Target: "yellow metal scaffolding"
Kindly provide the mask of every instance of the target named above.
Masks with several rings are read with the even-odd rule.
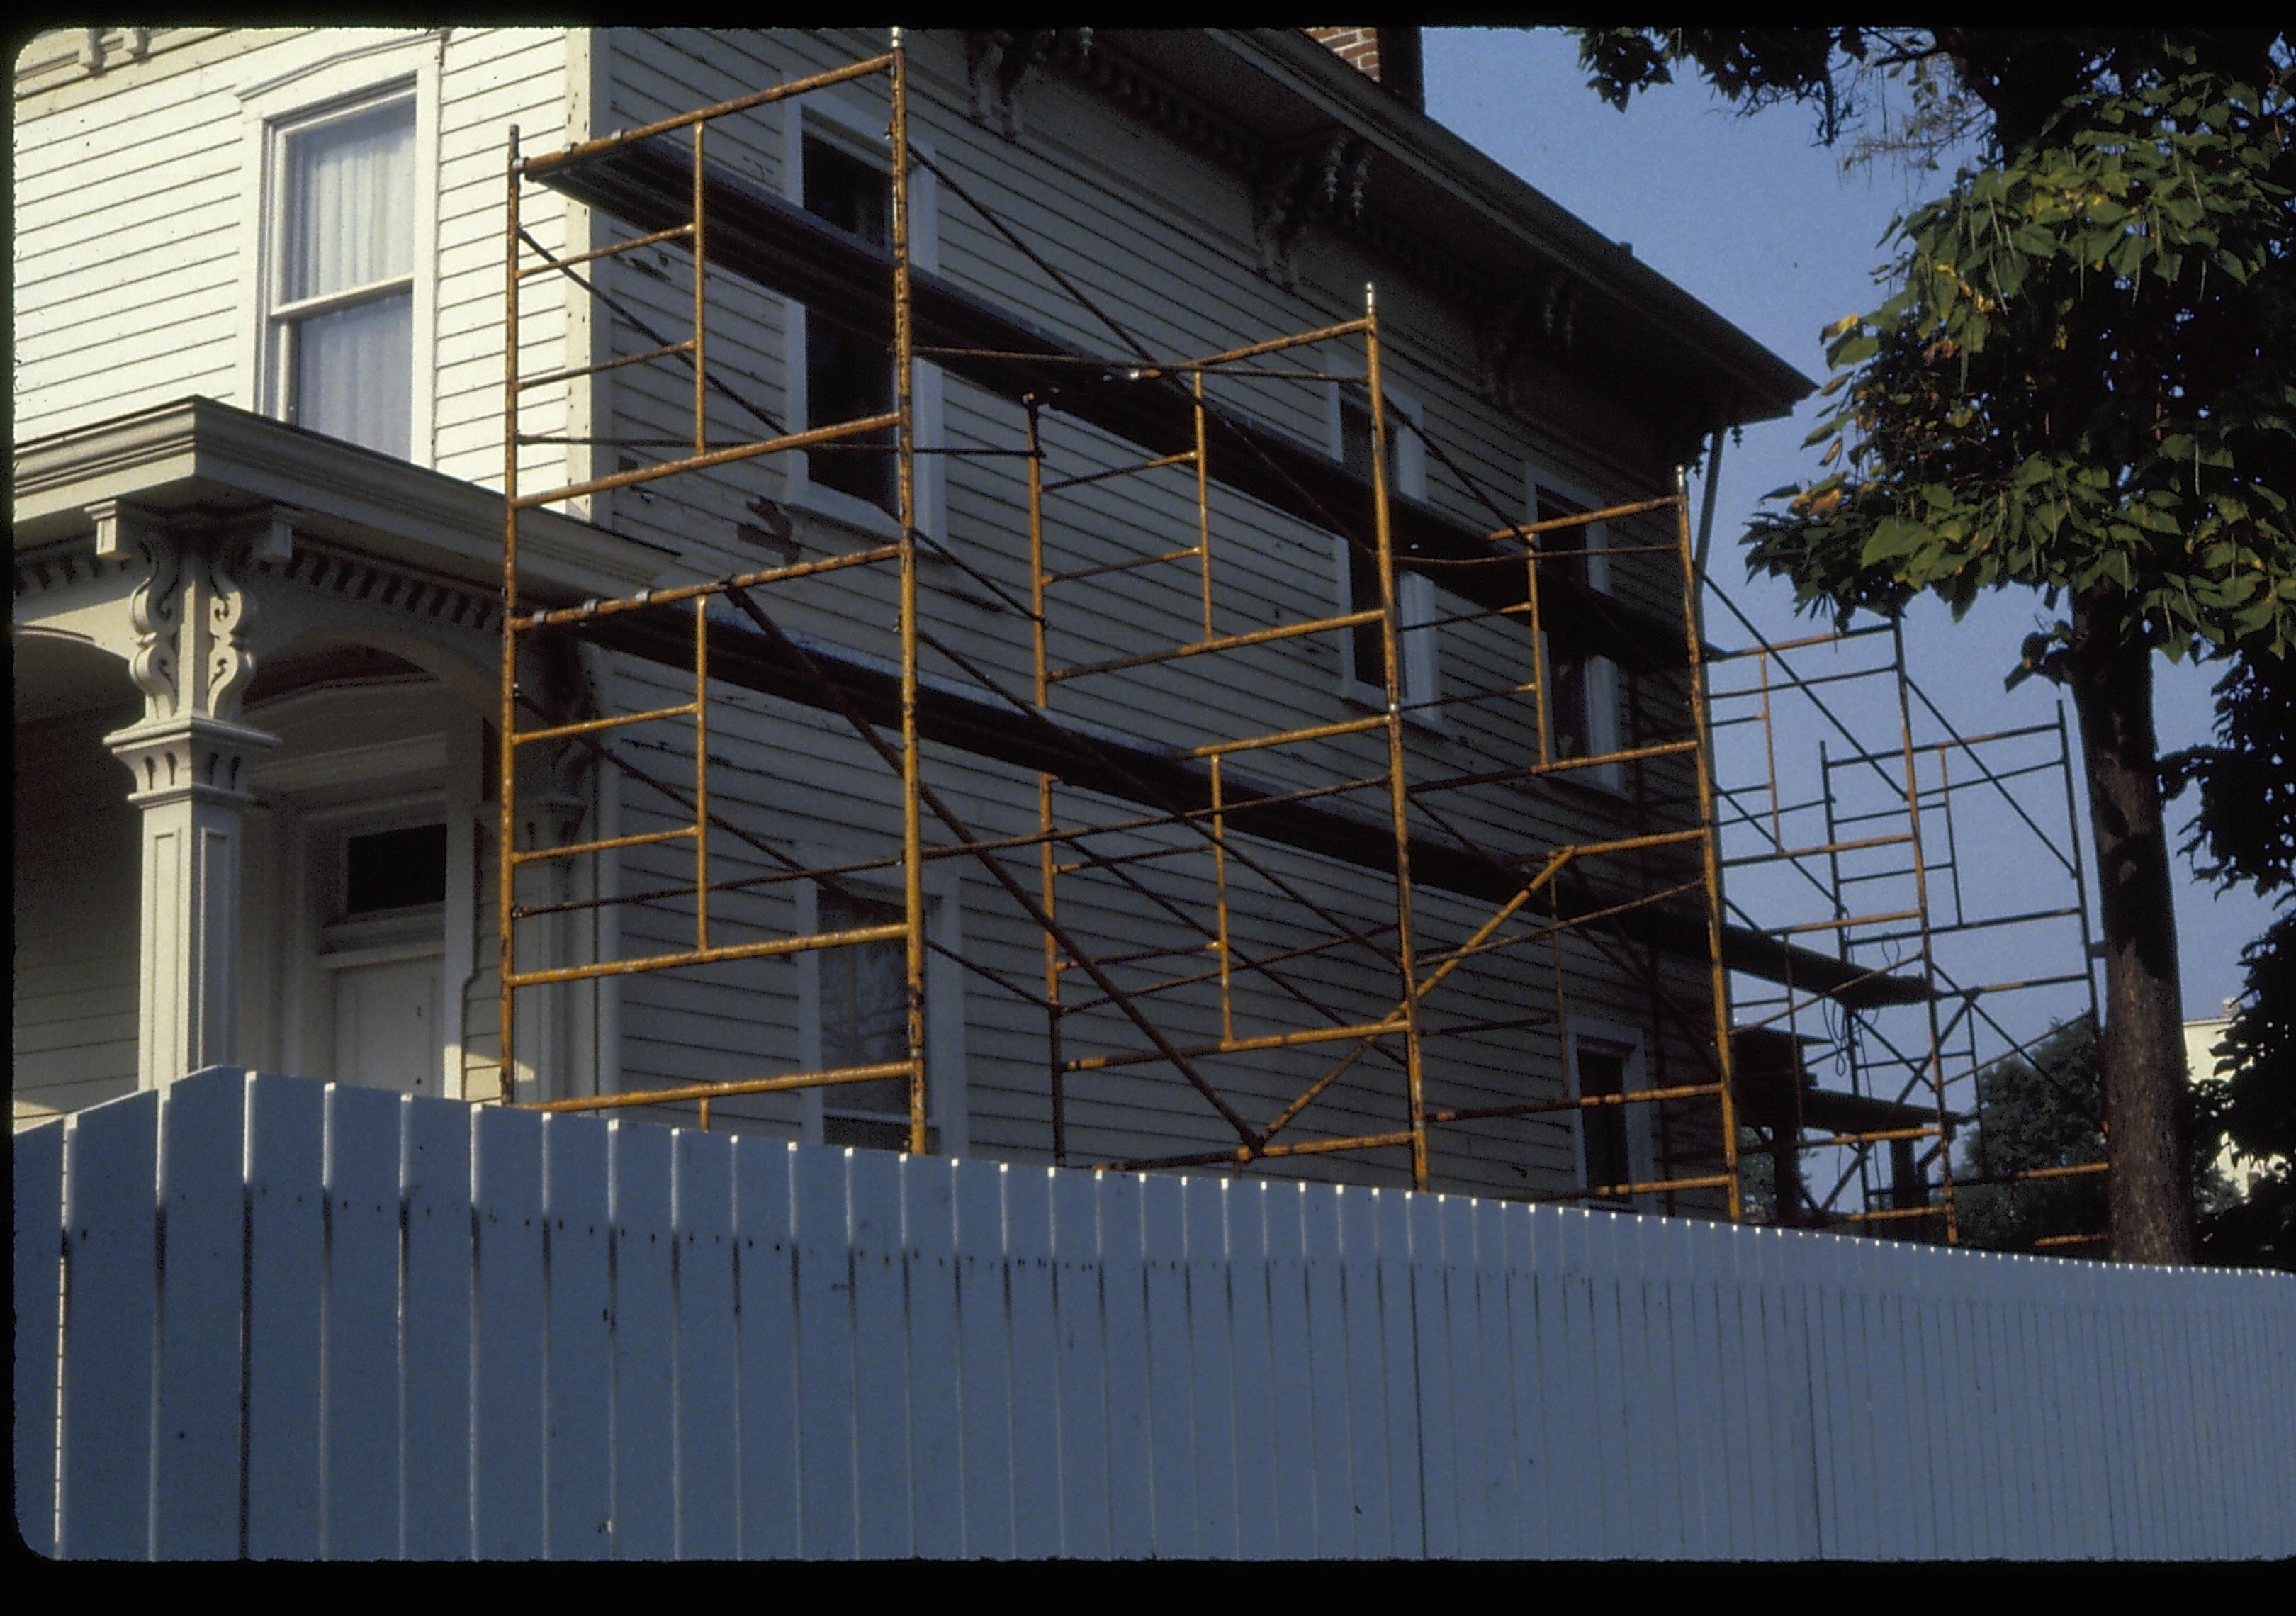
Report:
[[[1390,440],[1417,425],[1390,410],[1374,295],[1357,318],[1195,357],[1154,357],[988,210],[982,217],[1131,347],[1123,361],[920,342],[910,241],[911,168],[980,206],[909,140],[906,58],[898,33],[885,53],[548,154],[521,156],[512,130],[505,220],[504,540],[498,792],[502,1098],[553,1111],[693,1103],[790,1090],[904,1081],[910,1151],[931,1148],[925,864],[956,857],[979,865],[1042,937],[1041,991],[958,951],[953,962],[1043,1011],[1052,1157],[1132,1169],[1258,1162],[1337,1153],[1399,1152],[1414,1186],[1430,1185],[1430,1135],[1505,1122],[1655,1112],[1660,1138],[1648,1174],[1521,1193],[1531,1199],[1652,1199],[1742,1211],[1719,822],[1755,816],[1740,795],[1718,814],[1685,485],[1604,509],[1515,522],[1423,432],[1423,447],[1492,513],[1472,555],[1405,553],[1394,523]],[[864,80],[885,86],[890,195],[890,410],[791,432],[742,397],[710,359],[709,276],[720,267],[705,141],[719,119]],[[517,1041],[519,994],[559,984],[896,943],[903,949],[906,1040],[899,1058],[549,1098]],[[616,599],[536,606],[521,593],[520,513],[535,507],[802,452],[893,455],[895,536],[888,542]],[[1249,546],[1226,537],[1215,488],[1285,476],[1220,398],[1224,389],[1348,388],[1368,422],[1367,510],[1335,513],[1303,492],[1292,512],[1341,536],[1376,595],[1270,623],[1226,603]],[[843,721],[883,765],[901,818],[898,849],[830,865],[813,864],[711,806],[711,688],[729,679],[762,690],[757,659],[775,669],[771,689]],[[1077,710],[1111,685],[1175,668],[1248,669],[1255,652],[1324,644],[1380,667],[1374,701],[1351,718],[1198,739],[1153,758],[1104,740]],[[1555,592],[1582,603],[1590,534],[1598,523],[1642,537],[1603,552],[1665,576],[1682,601],[1679,648],[1653,653],[1637,704],[1659,735],[1566,745],[1547,647]],[[1050,441],[1062,398],[1025,391],[1026,440],[1005,448],[921,450],[915,440],[915,365],[970,360],[1058,369],[1185,411],[1188,431],[1115,463]],[[520,487],[521,447],[570,440],[520,431],[521,400],[533,390],[639,364],[691,371],[692,429],[670,457],[532,492]],[[521,374],[521,288],[616,256],[665,246],[691,258],[691,335],[675,341],[631,321],[652,348],[586,366]],[[938,653],[980,693],[964,722],[1036,763],[1034,832],[979,835],[922,775],[924,745],[939,736],[920,707],[920,650]],[[1027,599],[918,529],[916,456],[923,452],[1018,460],[1026,478]],[[686,817],[668,829],[520,845],[522,759],[564,744],[585,748],[670,797]],[[605,160],[658,161],[676,152],[682,223],[656,183],[630,237],[575,254],[552,253],[521,224],[521,193]],[[1931,932],[1911,719],[1902,711],[1905,830],[1791,847],[1772,782],[1767,856],[1797,863],[1841,853],[1889,842],[1912,850],[1915,896],[1903,915],[1834,914],[1822,929],[1842,942],[1829,985],[1787,993],[1766,1021],[1787,1023],[1891,966],[1861,967],[1852,934],[1885,921],[1912,925],[1927,975]],[[572,632],[682,665],[690,699],[594,717],[549,710],[520,685],[547,636]],[[1638,1087],[1573,1093],[1569,947],[1641,984],[1660,1069]],[[785,633],[768,603],[800,579],[892,570],[898,678],[881,681]],[[1078,1086],[1143,1081],[1144,1068],[1177,1075],[1222,1129],[1218,1146],[1120,1159],[1077,1146]],[[808,879],[833,892],[857,876],[898,872],[898,921],[732,939],[712,934],[712,895]],[[920,622],[920,552],[955,567],[1029,622],[1030,689],[1014,693]],[[1185,638],[1103,656],[1065,654],[1078,602],[1136,576],[1184,579],[1193,626]],[[566,910],[619,903],[693,907],[685,947],[566,963],[521,929]],[[1069,509],[1087,491],[1140,478],[1192,485],[1192,530],[1110,554],[1106,533],[1083,554]],[[1493,802],[1533,814],[1554,782],[1589,769],[1633,784],[1631,827],[1587,840],[1493,835]],[[692,848],[691,881],[672,890],[538,902],[520,876],[600,855],[668,845]],[[1411,636],[1474,629],[1513,645],[1517,672],[1488,688],[1410,689]],[[1857,1148],[1919,1136],[1943,1162],[1944,1203],[1903,1213],[1953,1237],[1944,1048],[1957,1025],[1923,994],[1933,1122],[1794,1144]],[[1359,839],[1348,860],[1355,898],[1376,890],[1376,919],[1344,915],[1285,867],[1268,830],[1283,812],[1308,816],[1288,851],[1313,850],[1316,825]],[[1447,1005],[1477,969],[1545,950],[1550,1001],[1480,1018]],[[1489,1054],[1496,1038],[1520,1098],[1453,1104],[1436,1094],[1448,1049]],[[1516,754],[1464,773],[1422,740],[1461,712],[1519,738]],[[690,726],[690,783],[652,777],[606,742],[638,726]],[[1159,917],[1177,941],[1129,949],[1090,934],[1111,894]],[[1414,863],[1440,853],[1447,914],[1472,890],[1481,918],[1432,929]],[[1368,999],[1304,985],[1292,972],[1345,958],[1388,986]],[[772,430],[728,442],[710,435],[711,397],[732,398]],[[1404,610],[1406,573],[1459,585],[1431,619]],[[1714,699],[1768,701],[1784,646],[1745,653],[1756,682]],[[767,874],[712,878],[712,837],[766,859]],[[1704,984],[1691,1004],[1665,983],[1660,936],[1675,959],[1695,962]],[[1175,862],[1191,859],[1210,908],[1176,898]],[[1344,1088],[1350,1107],[1383,1106],[1383,1127],[1331,1120]],[[1666,1070],[1667,1049],[1699,1051],[1691,1071]],[[1284,1062],[1322,1050],[1311,1077]],[[1034,855],[1029,881],[1003,857]]]

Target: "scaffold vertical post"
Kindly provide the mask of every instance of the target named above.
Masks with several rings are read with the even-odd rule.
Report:
[[[1402,713],[1402,667],[1387,466],[1382,359],[1374,288],[1366,284],[1365,302],[1365,377],[1368,402],[1374,531],[1380,581],[1390,792],[1394,831],[1398,968],[1404,1015],[1410,1142],[1414,1187],[1423,1192],[1430,1185],[1410,866],[1409,802]]]
[[[1946,1244],[1957,1243],[1958,1233],[1948,1138],[1942,1035],[1938,1017],[1938,997],[1927,883],[1927,868],[1923,840],[1918,761],[1913,734],[1902,618],[1891,618],[1891,642],[1896,675],[1895,685],[1904,760],[1910,854],[1915,892],[1929,1042],[1928,1072],[1933,1093],[1938,1130],[1938,1155]]]
[[[1026,466],[1031,592],[1030,603],[1034,667],[1034,703],[1041,710],[1046,705],[1048,696],[1046,631],[1046,568],[1042,513],[1043,495],[1043,458],[1039,401],[1033,393],[1025,401],[1027,439]]]
[[[1710,729],[1696,717],[1706,711],[1702,638],[1699,631],[1698,580],[1693,554],[1685,471],[1677,466],[1675,480],[1676,523],[1684,587],[1684,606],[1690,702],[1698,740],[1693,749],[1703,868],[1712,1005],[1719,1084],[1718,1095],[1728,1217],[1734,1223],[1742,1218],[1742,1193],[1738,1169],[1733,1053],[1726,965],[1722,947],[1723,909],[1719,872],[1719,833],[1713,787]]]
[[[1214,638],[1213,591],[1209,484],[1206,439],[1206,375],[1201,368],[1192,374],[1193,398],[1193,446],[1192,455],[1194,474],[1198,533],[1198,557],[1201,606],[1201,632],[1207,642]]]
[[[1055,777],[1047,772],[1038,774],[1038,848],[1042,910],[1048,923],[1041,929],[1047,1032],[1047,1061],[1054,1160],[1056,1166],[1066,1163],[1066,1130],[1062,988],[1062,969],[1057,936],[1056,844],[1054,834],[1053,800]],[[1041,680],[1043,665],[1040,656],[1038,667]]]
[[[896,455],[899,538],[899,611],[903,811],[903,864],[911,1154],[923,1155],[929,1148],[926,1083],[925,953],[917,699],[918,672],[916,525],[913,353],[906,50],[900,28],[891,31],[890,144],[896,404]]]
[[[498,964],[500,978],[498,1041],[498,1097],[504,1104],[512,1102],[516,1061],[513,980],[515,973],[514,891],[515,888],[516,761],[515,731],[520,505],[518,497],[521,181],[519,128],[514,125],[508,130],[506,166],[504,362],[504,504],[500,689],[498,715],[499,765],[496,863],[499,912]]]

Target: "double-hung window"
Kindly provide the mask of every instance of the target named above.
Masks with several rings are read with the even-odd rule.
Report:
[[[1591,1191],[1613,1190],[1655,1177],[1647,1103],[1620,1103],[1621,1097],[1644,1087],[1640,1040],[1623,1029],[1605,1026],[1586,1030],[1574,1027],[1570,1037],[1570,1080],[1575,1099],[1614,1102],[1580,1106],[1577,1111],[1582,1187]],[[1632,1198],[1612,1194],[1603,1199],[1630,1204]]]
[[[1556,760],[1600,757],[1621,750],[1618,668],[1610,658],[1580,652],[1559,652],[1549,644],[1541,646],[1546,668],[1546,703],[1552,755]],[[1598,594],[1607,594],[1610,583],[1603,524],[1597,522],[1550,529],[1538,536],[1541,552],[1555,558],[1539,562],[1541,582],[1564,578]],[[1585,513],[1590,505],[1542,485],[1534,488],[1533,519],[1543,522]],[[1621,767],[1614,763],[1569,771],[1566,778],[1613,790],[1625,788]],[[1546,605],[1548,615],[1563,608],[1557,600]]]
[[[275,197],[268,308],[271,390],[279,414],[297,425],[404,458],[412,447],[415,242],[416,98],[411,90],[275,126]]]
[[[810,1070],[837,1070],[904,1062],[908,1054],[906,945],[897,939],[806,951],[800,958],[800,1058]],[[955,1153],[966,1145],[963,985],[952,956],[960,953],[958,887],[952,870],[928,871],[926,929],[932,945],[926,960],[929,1150]],[[904,1151],[909,1146],[909,1095],[905,1075],[809,1089],[808,1135],[827,1144]],[[903,916],[897,889],[850,881],[804,883],[799,923],[822,933],[899,923]]]
[[[828,224],[875,250],[889,253],[891,242],[891,185],[882,117],[825,98],[789,103],[783,195]],[[788,390],[791,430],[808,430],[892,413],[897,406],[890,302],[873,310],[867,324],[848,324],[794,301],[789,305]],[[899,506],[893,430],[882,429],[791,455],[790,492],[791,502],[866,529],[888,532]],[[909,174],[909,232],[913,267],[931,273],[938,265],[934,186],[930,175],[918,167]],[[941,383],[938,367],[920,362],[913,371],[912,417],[921,447],[939,441]],[[939,471],[932,455],[917,460],[914,521],[930,536],[939,529]]]
[[[1436,698],[1435,634],[1424,627],[1435,615],[1434,589],[1428,577],[1398,570],[1396,578],[1398,640],[1402,659],[1399,696],[1406,710]],[[1385,706],[1386,659],[1383,625],[1374,620],[1346,629],[1341,643],[1342,689],[1351,700],[1379,707]],[[1373,467],[1372,427],[1368,397],[1361,385],[1338,385],[1332,426],[1333,454],[1349,472],[1370,485]],[[1399,414],[1417,419],[1416,406],[1387,391],[1387,484],[1391,501],[1398,495],[1424,497],[1423,457],[1417,441],[1394,418]],[[1382,601],[1376,554],[1370,546],[1334,536],[1337,570],[1343,585],[1343,610],[1349,614],[1381,609]]]

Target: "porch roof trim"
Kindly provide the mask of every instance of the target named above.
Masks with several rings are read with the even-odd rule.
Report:
[[[492,589],[501,583],[503,507],[498,491],[205,398],[193,397],[15,445],[13,455],[12,513],[14,553],[41,549],[92,533],[91,506],[112,500],[159,517],[190,512],[226,518],[273,504],[299,511],[295,529],[390,563]],[[521,514],[521,589],[537,604],[571,604],[591,596],[626,595],[658,581],[676,562],[673,552],[545,509]]]

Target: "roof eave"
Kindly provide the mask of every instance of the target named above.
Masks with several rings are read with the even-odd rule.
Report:
[[[1248,62],[1259,76],[1296,97],[1314,103],[1326,118],[1365,139],[1411,172],[1410,193],[1471,212],[1513,237],[1527,253],[1554,262],[1616,306],[1621,314],[1662,338],[1707,378],[1718,400],[1716,425],[1737,425],[1788,415],[1816,384],[1720,315],[1441,125],[1382,92],[1374,82],[1296,29],[1205,31],[1190,37]]]

